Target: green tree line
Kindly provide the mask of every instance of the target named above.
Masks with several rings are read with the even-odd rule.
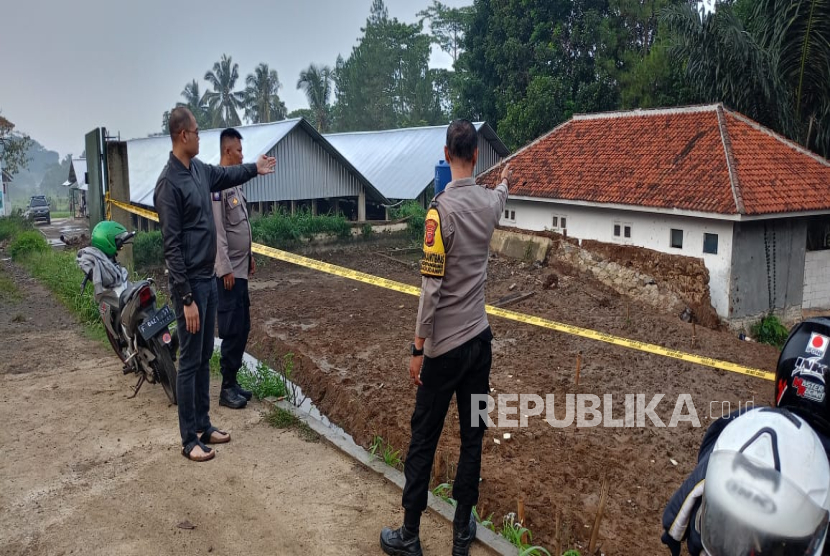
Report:
[[[405,23],[389,16],[383,0],[373,0],[366,23],[350,53],[338,56],[331,66],[313,63],[300,73],[295,87],[304,91],[310,108],[289,112],[278,94],[282,86],[275,71],[262,62],[243,82],[230,56],[224,55],[204,77],[205,92],[195,79],[186,85],[181,95],[204,128],[240,124],[240,112],[249,123],[277,121],[289,117],[305,116],[321,132],[367,130],[442,124],[457,116],[489,121],[510,148],[518,148],[578,113],[722,102],[825,157],[830,153],[830,3],[825,0],[723,0],[706,5],[686,0],[473,0],[472,5],[453,9],[436,0],[416,14],[416,23]],[[440,48],[452,58],[451,69],[429,68],[431,48]]]

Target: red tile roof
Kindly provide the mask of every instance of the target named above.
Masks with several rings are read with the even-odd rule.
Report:
[[[684,210],[729,215],[754,215],[830,209],[830,163],[745,117],[718,105],[683,108],[606,113],[576,116],[507,159],[513,171],[515,185],[511,187],[510,195]],[[480,177],[483,183],[496,183],[501,169],[497,166]]]

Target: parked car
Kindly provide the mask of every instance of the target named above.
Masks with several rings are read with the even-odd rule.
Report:
[[[26,211],[24,213],[24,217],[33,221],[44,221],[48,224],[51,224],[51,217],[49,203],[45,196],[32,196]]]

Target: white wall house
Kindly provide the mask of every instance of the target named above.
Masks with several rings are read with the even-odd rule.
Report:
[[[710,274],[710,294],[714,309],[722,318],[744,318],[775,309],[830,309],[830,163],[753,122],[718,105],[577,116],[508,158],[515,177],[500,225],[535,231],[552,230],[574,238],[637,246],[667,253],[702,259]],[[479,178],[487,183],[498,181],[499,167],[493,168]]]
[[[713,306],[719,315],[726,315],[728,310],[728,290],[732,253],[732,223],[709,218],[700,218],[669,213],[651,213],[634,210],[628,207],[597,207],[520,197],[510,197],[500,224],[506,226],[535,231],[552,230],[575,238],[643,247],[658,251],[703,259],[710,274],[710,292]]]

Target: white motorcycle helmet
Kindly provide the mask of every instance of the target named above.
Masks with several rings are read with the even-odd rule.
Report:
[[[698,514],[702,543],[708,556],[811,556],[821,554],[825,541],[830,513],[830,466],[822,443],[811,427],[802,419],[785,409],[766,408],[747,412],[726,426],[717,440],[710,457],[706,473],[702,507]]]

